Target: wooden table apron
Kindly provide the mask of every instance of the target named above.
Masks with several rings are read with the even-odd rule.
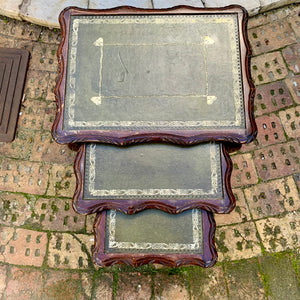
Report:
[[[85,162],[86,144],[82,144],[80,147],[74,163],[74,167],[76,178],[76,187],[73,199],[73,207],[75,211],[81,214],[90,214],[109,209],[115,209],[128,214],[132,214],[145,209],[159,209],[174,214],[193,208],[205,209],[205,210],[217,213],[229,213],[235,206],[235,200],[230,183],[230,177],[232,170],[232,163],[225,145],[220,145],[221,159],[221,177],[223,189],[223,198],[219,199],[202,198],[196,199],[171,199],[144,199],[128,200],[113,199],[107,200],[103,199],[99,200],[84,200],[84,194]],[[130,147],[139,147],[138,145]]]
[[[194,8],[186,6],[179,6],[169,9],[141,9],[130,7],[121,7],[105,10],[87,10],[74,7],[65,9],[60,15],[59,19],[62,30],[62,40],[58,50],[59,74],[55,90],[55,94],[58,108],[52,131],[54,139],[60,143],[87,142],[98,142],[122,145],[132,143],[154,141],[169,142],[181,144],[192,144],[207,141],[224,141],[236,143],[249,143],[257,133],[253,112],[254,85],[251,79],[249,63],[251,53],[246,30],[248,17],[247,12],[239,6],[230,6],[223,8]],[[70,59],[69,38],[74,32],[70,27],[72,17],[81,17],[87,19],[95,17],[111,18],[124,17],[123,19],[143,16],[143,18],[172,17],[215,16],[213,15],[224,16],[233,15],[237,17],[239,48],[240,60],[238,64],[240,68],[239,78],[240,82],[239,92],[243,103],[241,127],[227,126],[206,126],[200,128],[196,127],[186,127],[178,121],[174,121],[175,126],[164,125],[160,127],[147,129],[146,125],[134,127],[122,125],[106,129],[96,128],[64,128],[64,112],[69,101],[66,97],[66,87],[68,80],[68,59]],[[123,62],[119,51],[119,64],[124,66],[124,71],[118,81],[122,81],[129,72]],[[216,68],[221,68],[219,81],[215,82],[216,86],[214,92],[220,92],[220,85],[225,77],[222,78],[222,68],[219,64]],[[207,99],[207,106],[217,98],[206,93],[204,98]],[[215,42],[208,36],[203,36],[203,43],[209,45]],[[93,43],[97,49],[103,47],[103,42],[101,38]],[[95,108],[99,109],[100,97],[90,98],[96,103]],[[193,73],[184,83],[184,84],[193,78]],[[139,95],[134,95],[128,100],[133,101],[134,97]],[[149,121],[141,121],[145,125]],[[135,121],[126,121],[125,124]],[[73,87],[73,82],[68,85]],[[82,89],[87,88],[82,85]]]

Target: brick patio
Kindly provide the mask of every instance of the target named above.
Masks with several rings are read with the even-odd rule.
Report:
[[[75,214],[72,209],[72,198],[75,187],[75,178],[72,165],[76,154],[67,147],[54,142],[50,134],[56,108],[53,91],[57,74],[56,52],[60,39],[60,31],[6,18],[0,16],[0,42],[2,46],[24,48],[32,52],[15,142],[0,144],[0,295],[1,299],[222,299],[300,299],[299,273],[300,267],[300,79],[300,5],[291,5],[253,17],[249,20],[249,37],[253,50],[251,70],[257,89],[255,100],[255,113],[259,131],[256,140],[232,155],[233,165],[232,183],[237,200],[236,210],[228,215],[216,215],[217,228],[216,239],[220,261],[212,269],[203,269],[196,267],[184,267],[172,269],[155,265],[134,268],[125,266],[117,266],[101,269],[94,266],[91,260],[91,248],[93,244],[92,224],[95,216],[84,216]]]

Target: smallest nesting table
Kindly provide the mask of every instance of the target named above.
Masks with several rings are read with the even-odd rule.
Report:
[[[217,254],[214,242],[215,222],[212,214],[203,210],[192,209],[176,215],[167,213],[157,210],[148,210],[132,215],[126,215],[122,213],[111,210],[104,211],[97,215],[94,226],[95,238],[95,246],[93,250],[93,259],[95,263],[101,266],[108,266],[113,264],[124,263],[134,266],[138,266],[149,263],[158,263],[174,267],[186,264],[192,264],[207,267],[214,265],[217,258]]]

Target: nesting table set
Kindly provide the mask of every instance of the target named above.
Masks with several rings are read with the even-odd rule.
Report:
[[[106,10],[88,10],[71,7],[62,11],[59,18],[62,31],[62,39],[58,52],[60,70],[55,92],[58,108],[52,131],[54,139],[59,143],[76,144],[79,148],[74,165],[77,182],[73,200],[73,208],[80,214],[95,214],[93,261],[101,267],[123,262],[135,266],[150,263],[159,263],[171,266],[193,264],[205,267],[211,266],[218,260],[214,242],[215,224],[213,213],[228,213],[236,206],[230,183],[232,165],[229,152],[252,140],[257,131],[253,115],[254,86],[251,80],[249,67],[250,51],[246,30],[247,24],[247,12],[239,6],[210,9],[179,6],[171,9],[149,10],[130,7],[122,7]]]

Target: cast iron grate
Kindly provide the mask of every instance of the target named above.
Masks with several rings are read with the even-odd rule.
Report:
[[[20,105],[22,97],[29,57],[29,53],[27,50],[3,48],[0,48],[0,142],[10,142],[14,139],[17,123]]]

